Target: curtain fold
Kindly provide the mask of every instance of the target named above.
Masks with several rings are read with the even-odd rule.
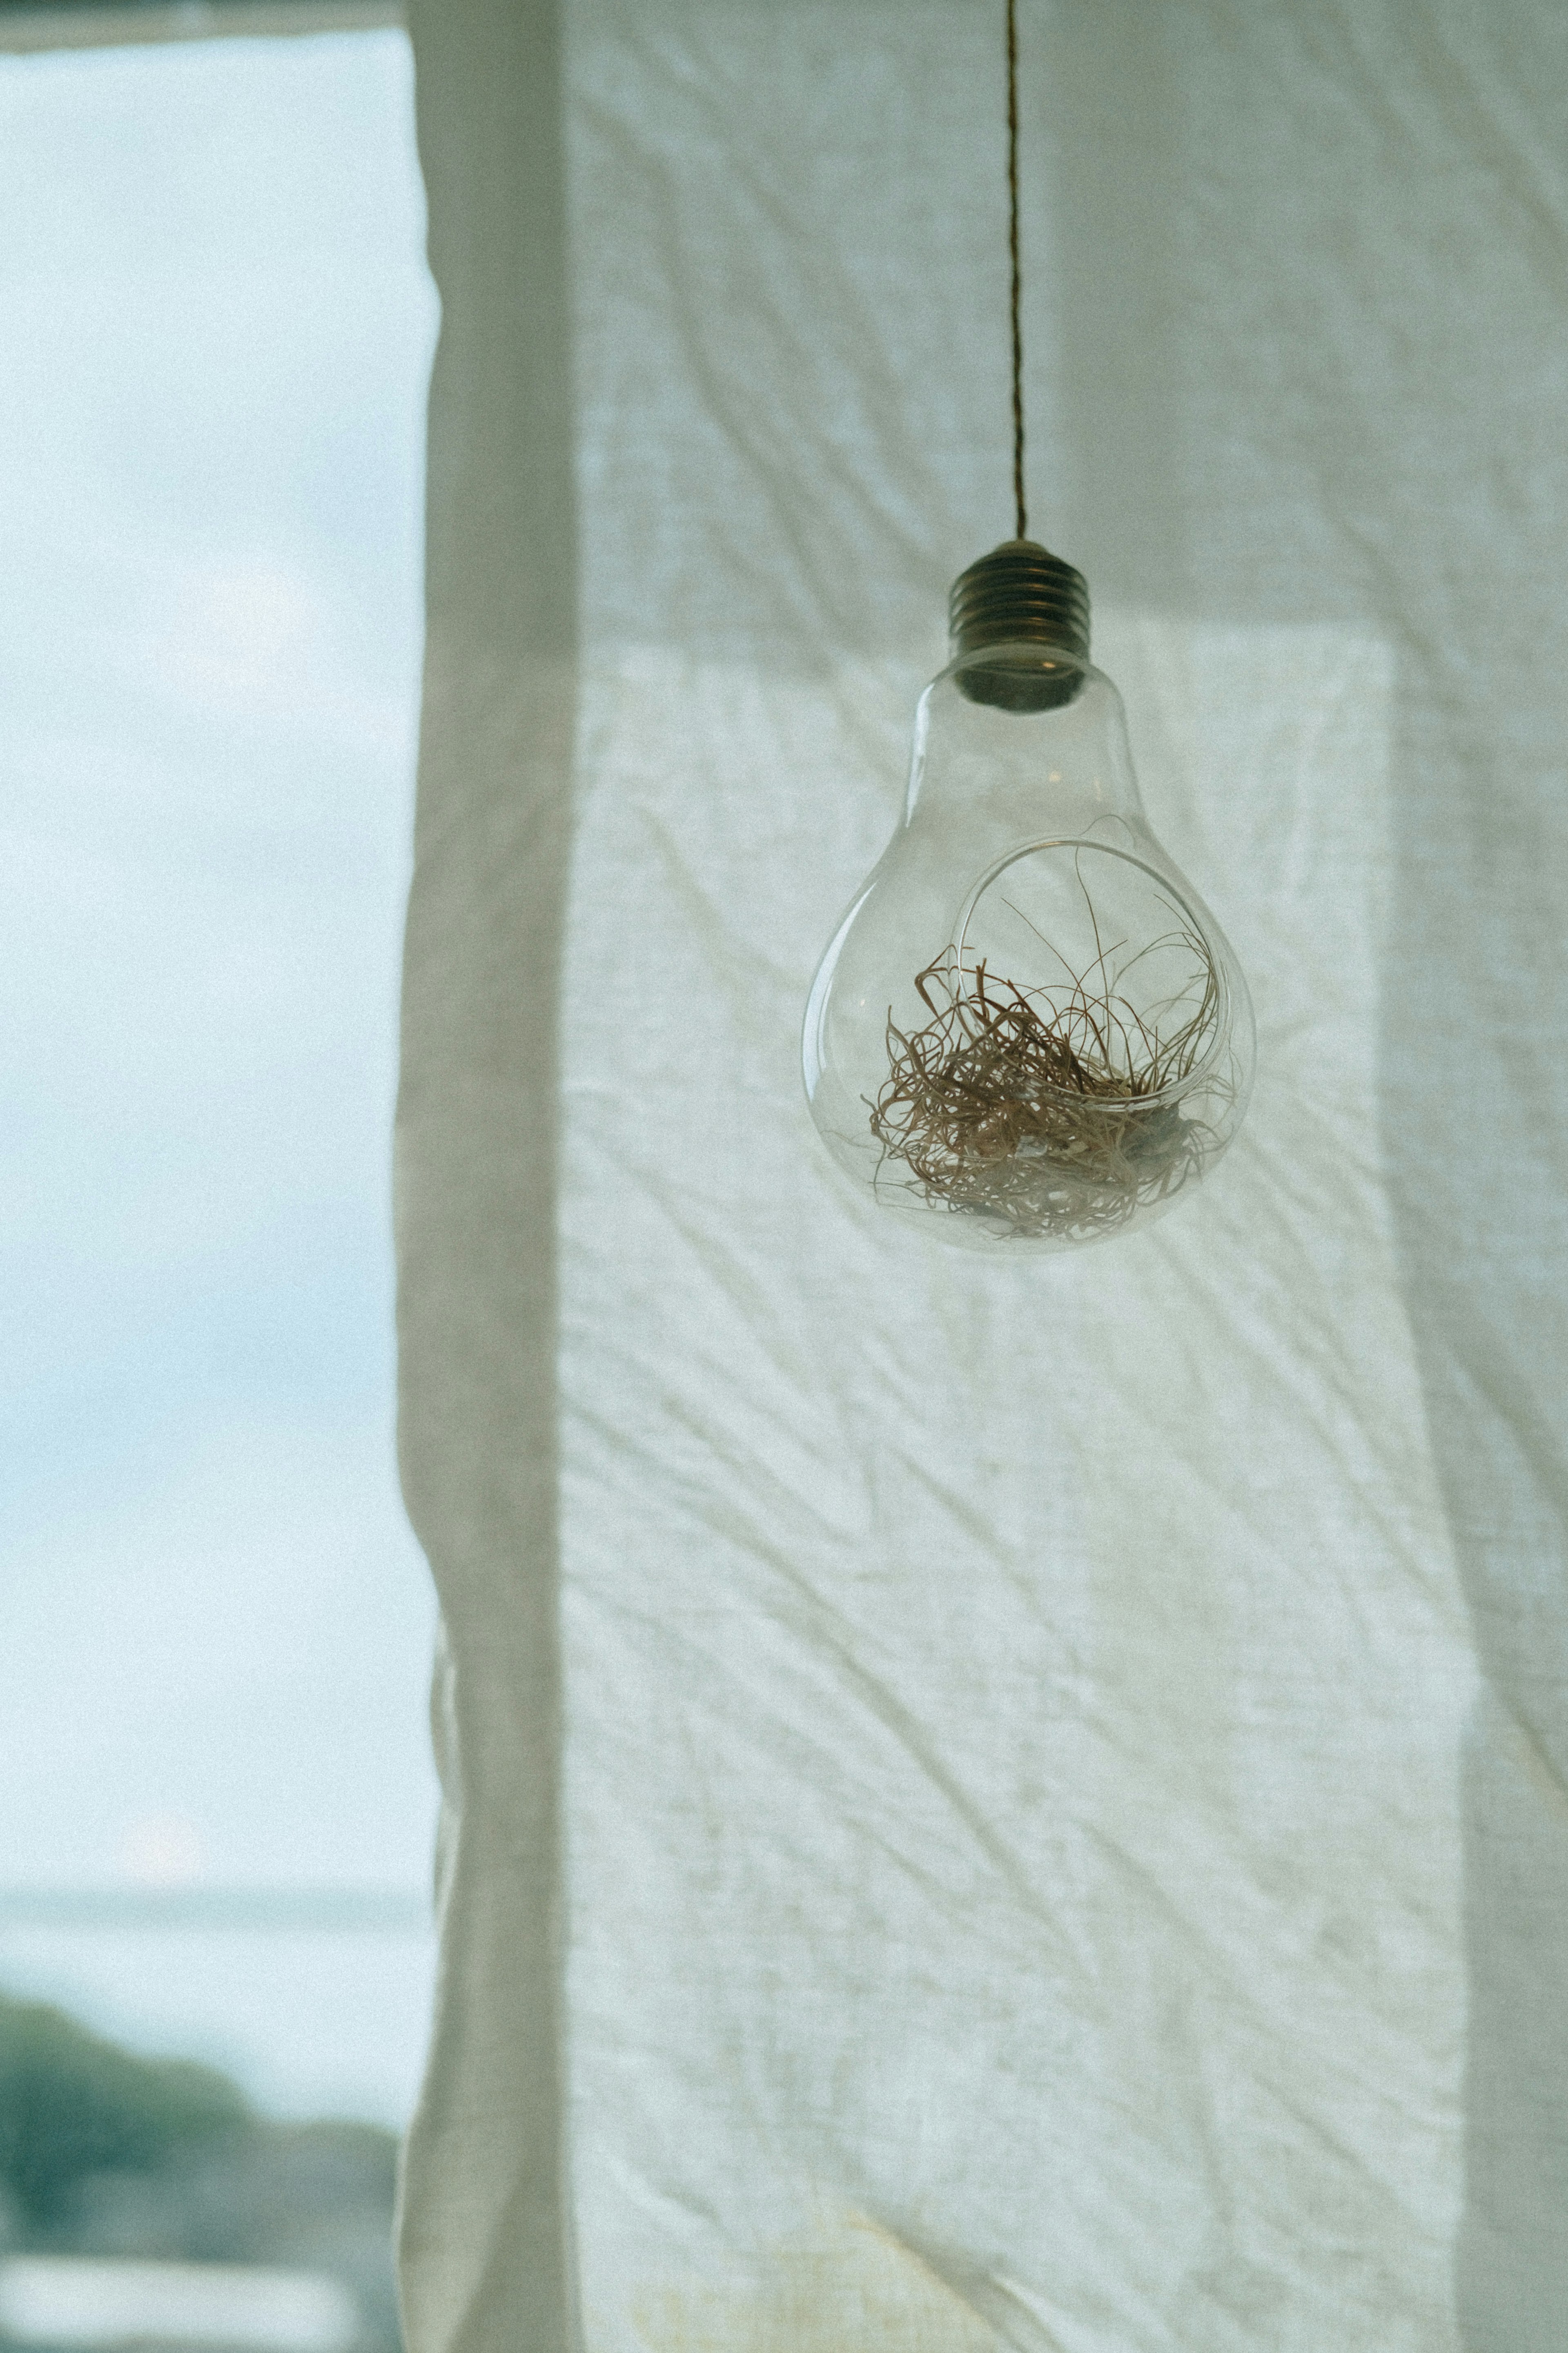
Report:
[[[431,403],[429,647],[398,1143],[405,1483],[442,1594],[443,1986],[402,2223],[410,2353],[492,2343],[608,2353],[905,2353],[1013,2346],[1032,2353],[1561,2353],[1568,2299],[1568,1645],[1560,1414],[1568,1341],[1563,987],[1563,285],[1568,282],[1568,16],[1542,0],[1340,9],[1296,0],[1023,0],[1026,323],[1035,526],[1091,580],[1097,658],[1124,690],[1150,819],[1236,941],[1258,1003],[1260,1080],[1244,1136],[1202,1195],[1146,1235],[1017,1268],[923,1248],[838,1192],[800,1103],[795,1038],[813,963],[897,817],[916,693],[939,663],[947,581],[1010,527],[1001,8],[953,0],[458,0],[413,19],[443,335]]]
[[[414,7],[418,132],[442,322],[430,393],[426,658],[414,879],[407,921],[395,1167],[402,1471],[405,1500],[436,1577],[443,1626],[432,1709],[443,1796],[437,1880],[441,1957],[427,2081],[405,2149],[399,2227],[405,2327],[411,2347],[567,2346],[572,2289],[563,2194],[558,1932],[560,1672],[557,1624],[556,1195],[559,987],[570,820],[577,586],[559,26],[553,0]]]

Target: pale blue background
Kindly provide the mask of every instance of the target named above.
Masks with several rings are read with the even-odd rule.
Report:
[[[6,1674],[0,1885],[425,1886],[434,1805],[423,1710],[432,1615],[425,1568],[400,1511],[393,1456],[389,1134],[417,703],[424,393],[434,332],[405,36],[393,32],[0,58],[0,1281],[4,1289],[0,1575]],[[269,2105],[398,2116],[412,2095],[429,1989],[425,1935],[60,1932],[3,1923],[0,1986],[46,1991],[135,2042],[222,2059]]]

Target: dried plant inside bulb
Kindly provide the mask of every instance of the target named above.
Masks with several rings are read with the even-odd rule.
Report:
[[[887,1022],[888,1078],[869,1107],[871,1130],[882,1152],[881,1184],[889,1163],[902,1164],[925,1206],[973,1216],[1021,1240],[1085,1241],[1110,1233],[1195,1178],[1226,1140],[1221,1129],[1182,1102],[1189,1082],[1213,1055],[1223,997],[1213,957],[1201,934],[1184,923],[1130,955],[1104,947],[1089,906],[1098,954],[1087,969],[1076,970],[1053,949],[1063,970],[1059,982],[1023,987],[951,948],[917,976],[915,986],[931,1020],[912,1031]],[[1173,951],[1181,955],[1185,977],[1159,1004],[1138,1003],[1133,970],[1153,958],[1169,967]],[[1205,1112],[1215,1109],[1212,1087],[1205,1091]]]

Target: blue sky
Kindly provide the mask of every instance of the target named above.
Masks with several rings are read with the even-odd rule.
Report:
[[[0,853],[5,860],[0,1137],[0,1590],[7,1664],[0,1884],[166,1882],[425,1884],[434,1800],[423,1710],[433,1607],[394,1477],[388,1149],[417,707],[424,396],[437,311],[426,269],[406,40],[389,32],[0,58]],[[0,1931],[0,1984],[53,1990],[133,2041],[223,2056],[276,2105],[395,2111],[411,2084],[428,1957],[418,1941],[338,1940],[317,1970],[280,1947]]]

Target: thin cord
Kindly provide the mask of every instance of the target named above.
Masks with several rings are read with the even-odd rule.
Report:
[[[1024,420],[1021,316],[1021,281],[1019,219],[1016,0],[1006,0],[1008,164],[1010,218],[1012,381],[1014,435],[1014,486],[1016,522],[1016,538],[1023,541],[1027,535],[1024,477],[1025,424]]]

